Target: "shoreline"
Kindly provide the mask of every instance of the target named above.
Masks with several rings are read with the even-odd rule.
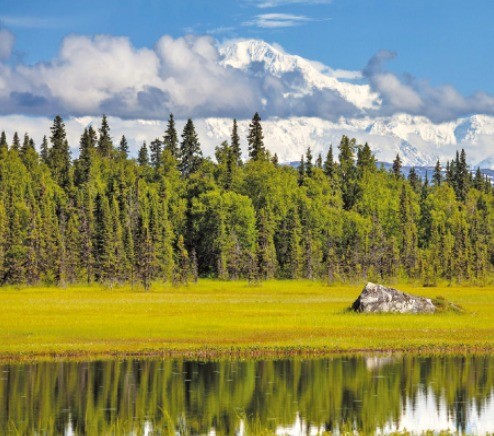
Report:
[[[214,348],[208,347],[192,349],[168,349],[125,351],[117,350],[104,352],[94,351],[80,351],[24,353],[0,353],[0,364],[60,362],[86,362],[116,360],[178,360],[201,361],[238,360],[279,360],[299,358],[308,360],[337,357],[369,357],[378,355],[393,356],[411,355],[425,357],[430,356],[445,355],[449,356],[458,355],[494,355],[494,344],[482,347],[478,346],[422,346],[412,347],[339,349],[326,347],[315,348],[291,346],[283,347],[222,347]]]

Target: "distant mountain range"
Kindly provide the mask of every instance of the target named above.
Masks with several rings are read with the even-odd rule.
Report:
[[[278,154],[280,161],[286,162],[299,160],[302,153],[310,146],[314,154],[321,153],[325,154],[330,144],[337,146],[343,134],[354,137],[361,143],[368,142],[380,161],[391,162],[398,153],[406,166],[433,166],[438,159],[444,162],[453,159],[456,151],[465,148],[470,165],[494,170],[494,117],[479,114],[442,123],[434,123],[426,117],[401,114],[385,117],[372,117],[372,109],[380,106],[379,96],[371,91],[370,85],[362,84],[357,72],[353,75],[349,72],[338,72],[318,63],[309,61],[301,57],[287,54],[278,48],[259,40],[243,40],[225,44],[221,48],[222,64],[254,76],[275,77],[283,87],[281,94],[287,105],[292,105],[299,98],[327,91],[330,97],[339,96],[338,104],[345,102],[357,109],[357,113],[334,120],[311,117],[273,118],[263,120],[266,146],[273,152]],[[203,144],[210,149],[230,136],[231,119],[209,118],[197,121]],[[241,135],[245,137],[250,120],[239,120]],[[266,113],[269,113],[269,102],[266,102]],[[307,99],[300,101],[307,105]]]

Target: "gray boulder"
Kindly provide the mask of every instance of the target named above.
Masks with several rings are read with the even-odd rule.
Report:
[[[401,313],[434,313],[436,308],[430,299],[411,295],[398,290],[369,282],[364,289],[356,301],[352,304],[352,309],[357,312],[372,313],[382,313],[386,312]]]

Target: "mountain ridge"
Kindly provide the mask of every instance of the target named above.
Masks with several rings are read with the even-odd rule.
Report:
[[[281,80],[284,88],[283,98],[288,99],[294,96],[305,96],[324,90],[336,94],[357,110],[354,116],[342,116],[335,120],[331,118],[304,117],[268,118],[263,121],[267,146],[283,161],[296,161],[309,145],[315,153],[325,153],[330,144],[337,145],[342,135],[354,137],[361,143],[368,142],[380,161],[391,162],[397,154],[401,156],[405,165],[416,165],[427,166],[434,165],[438,159],[444,162],[453,158],[457,150],[464,148],[472,165],[494,170],[494,117],[478,114],[436,124],[427,117],[403,113],[387,116],[376,116],[372,113],[381,103],[379,95],[373,92],[369,85],[359,83],[362,76],[359,72],[337,72],[330,67],[287,53],[281,49],[262,40],[230,40],[219,47],[221,65],[253,75],[271,77]],[[205,118],[203,122],[208,141],[220,141],[228,138],[228,130],[231,120],[219,118]],[[245,134],[249,120],[240,120],[240,126]]]

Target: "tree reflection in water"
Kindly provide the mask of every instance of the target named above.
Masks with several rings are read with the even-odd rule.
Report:
[[[218,434],[256,434],[262,431],[297,434],[311,430],[328,431],[356,430],[363,433],[388,432],[406,429],[410,431],[445,430],[472,433],[494,431],[494,356],[481,356],[389,357],[342,357],[314,360],[238,361],[205,362],[144,360],[21,364],[1,366],[0,389],[0,429],[22,434],[42,433],[53,434],[96,434],[133,432],[140,434],[151,430],[159,434],[206,434],[213,429]]]

